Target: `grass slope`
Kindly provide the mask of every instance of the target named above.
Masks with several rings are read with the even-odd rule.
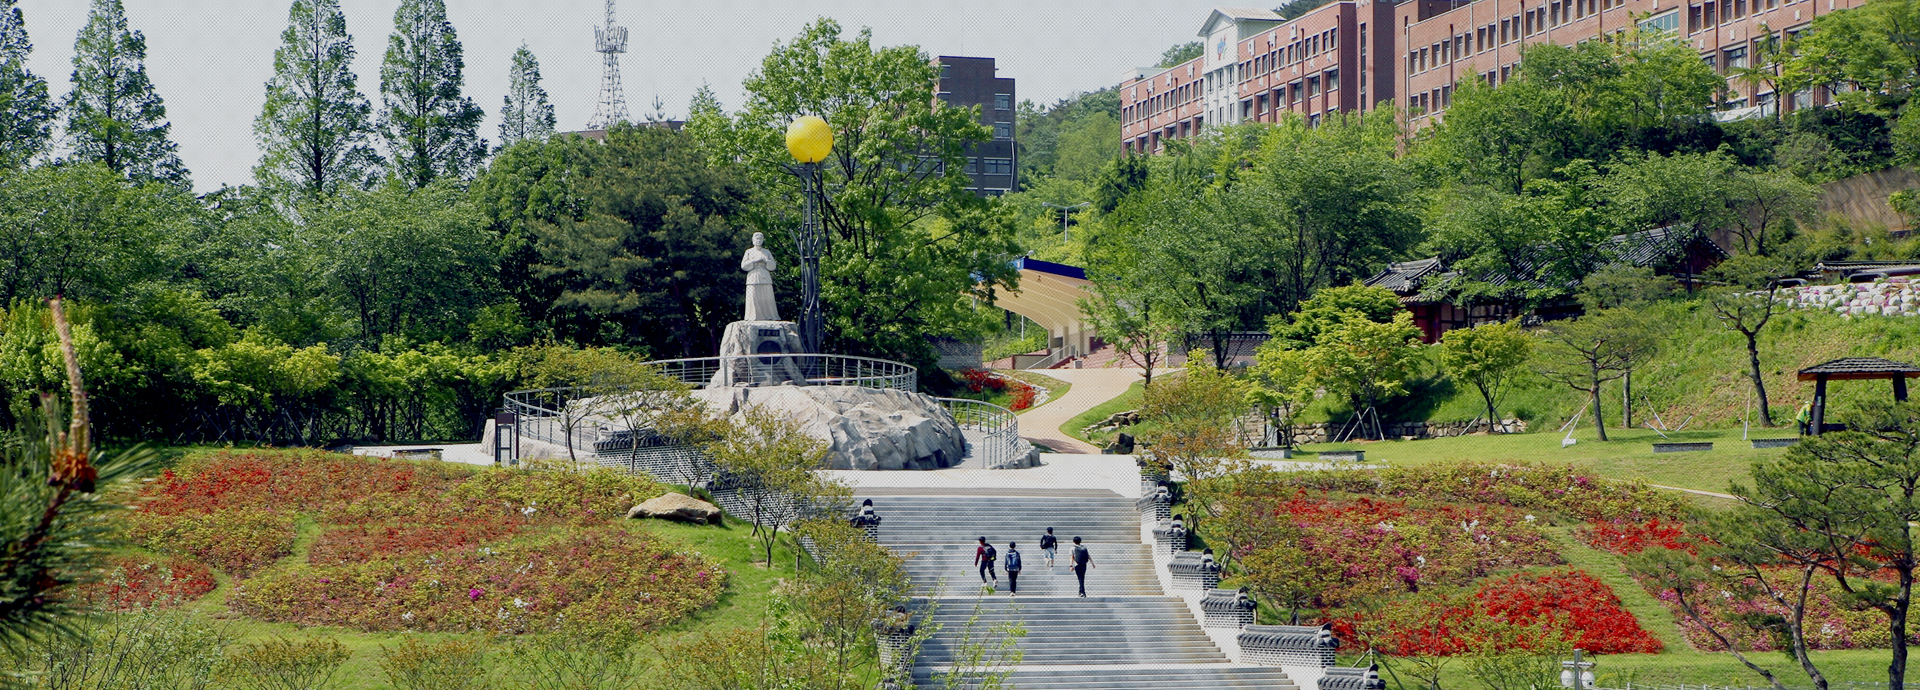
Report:
[[[1138,408],[1144,388],[1144,380],[1133,383],[1123,394],[1091,408],[1062,425],[1059,430],[1067,436],[1100,445],[1104,443],[1112,434],[1093,436],[1083,433],[1084,428],[1115,413]]]

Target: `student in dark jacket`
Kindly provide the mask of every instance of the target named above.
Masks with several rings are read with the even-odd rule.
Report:
[[[1022,567],[1021,555],[1017,549],[1016,543],[1009,542],[1006,562],[1004,568],[1009,577],[1010,596],[1017,595],[1017,577]]]
[[[978,540],[975,561],[983,584],[991,582],[997,586],[997,574],[994,568],[994,563],[997,557],[997,553],[993,546],[987,543],[986,537],[982,536]]]
[[[1085,580],[1087,570],[1093,567],[1090,553],[1082,543],[1081,537],[1075,536],[1072,540],[1074,546],[1070,556],[1072,569],[1077,577],[1080,597],[1086,597]]]
[[[1053,533],[1053,527],[1047,527],[1045,533],[1040,539],[1040,548],[1042,549],[1047,567],[1051,569],[1055,566],[1055,559],[1057,547],[1057,539]]]

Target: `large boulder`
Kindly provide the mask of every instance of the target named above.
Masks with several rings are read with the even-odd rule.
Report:
[[[803,433],[830,444],[829,469],[875,470],[934,469],[959,464],[965,455],[965,439],[953,417],[936,399],[920,394],[890,389],[879,389],[845,386],[778,386],[708,388],[692,392],[717,413],[732,416],[753,405],[777,410],[800,425]]]
[[[712,504],[678,493],[666,493],[635,506],[627,514],[628,519],[649,518],[665,519],[695,523],[719,525],[722,520],[722,510]]]

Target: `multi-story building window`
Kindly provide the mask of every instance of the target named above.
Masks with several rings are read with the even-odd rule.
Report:
[[[1011,110],[1013,106],[1012,101],[1012,94],[994,94],[994,110]]]
[[[1653,31],[1662,31],[1672,33],[1677,33],[1679,29],[1679,13],[1677,9],[1640,21],[1638,25],[1644,30]]]
[[[1013,123],[1009,122],[995,122],[993,125],[994,138],[999,139],[1011,139],[1013,135]]]
[[[1013,161],[1009,158],[984,158],[986,166],[985,174],[990,175],[1013,175]]]
[[[1018,189],[1013,162],[1016,158],[1014,109],[1016,94],[1015,79],[998,77],[993,58],[941,56],[936,59],[940,66],[941,76],[937,92],[940,100],[953,107],[978,109],[980,123],[992,132],[992,139],[972,144],[967,148],[964,172],[970,177],[972,190],[979,195],[998,195]],[[1124,113],[1129,121],[1145,119],[1154,113],[1135,100]]]
[[[1724,50],[1724,58],[1725,64],[1728,69],[1740,69],[1748,66],[1747,55],[1747,49],[1744,45],[1739,47],[1729,48]]]

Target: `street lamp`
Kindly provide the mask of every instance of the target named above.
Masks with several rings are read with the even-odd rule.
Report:
[[[1069,206],[1064,206],[1055,204],[1048,202],[1043,202],[1042,205],[1049,208],[1059,209],[1062,213],[1062,231],[1063,243],[1067,241],[1068,237],[1068,217],[1071,211],[1088,206],[1091,202],[1082,202]]]
[[[823,235],[818,222],[816,205],[820,191],[818,163],[826,158],[831,151],[834,137],[828,123],[820,117],[809,115],[794,119],[786,133],[786,148],[799,164],[795,171],[803,183],[804,211],[802,224],[795,237],[803,275],[802,298],[800,321],[803,341],[808,352],[818,354],[822,346],[822,312],[819,295],[818,267]]]

